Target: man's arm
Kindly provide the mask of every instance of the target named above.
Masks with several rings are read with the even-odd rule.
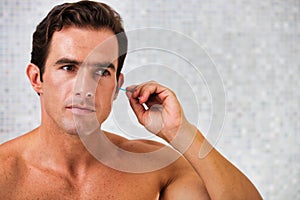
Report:
[[[176,161],[173,165],[174,169],[171,169],[172,173],[172,175],[171,179],[169,183],[164,190],[160,197],[161,200],[180,200],[184,199],[191,200],[209,200],[210,198],[208,192],[204,183],[200,176],[198,176],[194,170],[185,158],[182,157]]]
[[[209,194],[212,199],[247,199],[251,200],[256,199],[262,199],[259,193],[255,187],[245,175],[226,159],[215,149],[211,147],[209,154],[203,158],[199,158],[199,151],[201,147],[205,141],[205,139],[198,129],[197,133],[194,138],[192,145],[184,152],[184,156],[189,162],[195,170],[204,181]],[[173,142],[174,147],[181,144],[174,144]],[[193,129],[192,127],[189,129]]]
[[[199,157],[199,152],[205,140],[202,134],[193,126],[188,122],[184,116],[183,111],[178,100],[173,92],[167,88],[158,84],[158,83],[151,81],[137,86],[133,86],[126,88],[134,93],[127,92],[130,104],[140,123],[146,127],[150,131],[156,134],[167,141],[176,149],[183,154],[186,159],[191,165],[203,181],[210,197],[213,199],[262,199],[255,187],[243,173],[242,173],[220,154],[218,151],[211,147],[210,153],[206,157],[202,158]],[[146,103],[150,109],[145,110],[142,103]],[[190,140],[191,144],[185,142]],[[178,189],[178,193],[182,192]],[[193,199],[192,197],[187,199]],[[151,109],[153,107],[156,109]]]

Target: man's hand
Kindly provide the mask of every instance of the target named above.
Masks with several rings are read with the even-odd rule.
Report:
[[[127,87],[127,95],[129,99],[131,106],[137,117],[139,122],[151,132],[154,134],[156,134],[168,142],[172,141],[178,132],[182,128],[183,124],[188,124],[183,112],[182,108],[174,92],[167,88],[161,85],[154,81],[150,81],[136,86],[131,86]]]

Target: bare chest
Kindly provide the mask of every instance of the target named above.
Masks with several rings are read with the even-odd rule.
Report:
[[[128,199],[132,200],[136,199],[141,200],[152,200],[159,199],[160,192],[162,187],[161,180],[158,179],[156,175],[150,174],[133,174],[111,173],[95,173],[88,175],[79,181],[74,181],[58,175],[43,173],[32,173],[19,179],[9,186],[6,194],[8,199],[37,199],[44,200],[48,199],[77,200],[97,199],[100,200],[116,200],[120,199],[124,200]]]

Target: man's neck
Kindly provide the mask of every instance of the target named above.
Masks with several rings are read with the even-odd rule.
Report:
[[[32,147],[30,147],[32,156],[32,161],[40,167],[56,172],[65,176],[69,176],[69,178],[74,178],[78,179],[94,164],[98,162],[86,149],[82,143],[78,135],[72,135],[68,134],[57,128],[49,127],[45,126],[41,126],[35,130],[34,138]]]

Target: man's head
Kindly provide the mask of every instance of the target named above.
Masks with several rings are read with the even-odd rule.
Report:
[[[27,75],[34,89],[40,96],[42,112],[42,124],[46,124],[50,127],[58,127],[66,132],[70,134],[78,134],[77,128],[82,127],[86,130],[99,126],[105,121],[111,110],[113,100],[117,97],[118,89],[123,83],[123,74],[120,72],[123,65],[127,49],[127,39],[119,15],[105,4],[87,1],[81,1],[77,3],[70,3],[64,4],[54,7],[43,21],[38,25],[33,37],[33,46],[31,63],[27,67]]]
[[[107,5],[102,3],[90,1],[81,1],[74,3],[67,3],[54,7],[37,27],[33,35],[33,43],[31,57],[31,62],[39,67],[40,73],[40,78],[43,82],[42,76],[44,72],[46,60],[49,53],[50,44],[52,39],[53,33],[67,27],[88,28],[88,29],[99,30],[105,28],[111,30],[117,37],[118,42],[119,54],[117,72],[117,79],[119,76],[126,56],[127,48],[127,38],[125,34],[120,15]]]

